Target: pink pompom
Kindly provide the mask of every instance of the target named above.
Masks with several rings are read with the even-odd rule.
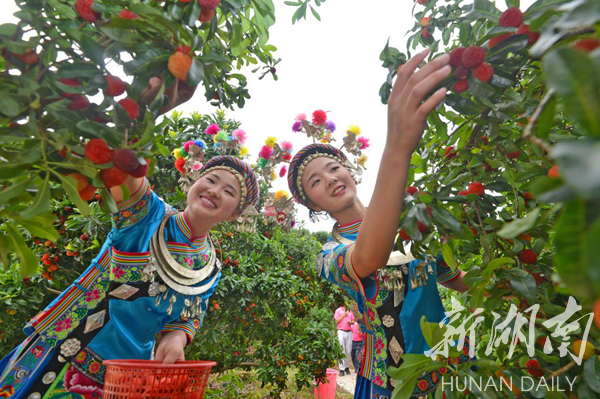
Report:
[[[240,144],[244,144],[246,140],[247,136],[246,132],[244,130],[240,129],[237,129],[233,131],[232,135]]]
[[[281,143],[281,147],[284,151],[288,152],[292,152],[293,150],[293,144],[289,141],[284,141],[282,142]]]
[[[183,148],[184,146],[185,151],[189,153],[189,148],[191,145],[195,145],[194,141],[190,141],[192,140],[185,142]]]
[[[192,166],[192,170],[196,171],[201,169],[203,166],[204,165],[200,162],[199,162],[197,163],[196,163]]]
[[[264,145],[261,149],[259,155],[261,158],[268,159],[270,158],[273,152],[273,149],[270,147],[266,145]]]
[[[370,146],[368,138],[361,136],[357,139],[357,140],[359,144],[359,149],[364,150],[366,150]]]
[[[287,167],[285,164],[281,169],[279,173],[279,176],[283,178],[286,175],[287,171]]]
[[[215,135],[220,131],[220,127],[219,126],[215,124],[212,124],[207,128],[206,133],[206,134],[211,135]]]
[[[307,115],[305,113],[301,113],[297,115],[295,119],[297,121],[302,121],[307,119]]]

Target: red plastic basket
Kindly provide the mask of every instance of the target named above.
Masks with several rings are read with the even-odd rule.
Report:
[[[128,398],[151,399],[199,399],[203,397],[211,369],[217,363],[212,361],[179,361],[174,364],[164,364],[158,361],[142,360],[107,360],[102,363],[106,366],[104,385],[103,399],[123,399]]]

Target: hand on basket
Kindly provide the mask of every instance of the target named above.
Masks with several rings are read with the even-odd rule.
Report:
[[[184,349],[187,343],[187,337],[183,331],[175,330],[177,331],[172,331],[164,335],[160,342],[155,355],[155,360],[161,361],[165,364],[172,364],[179,360],[185,360]]]

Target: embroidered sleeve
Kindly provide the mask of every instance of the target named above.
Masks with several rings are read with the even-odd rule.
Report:
[[[135,192],[131,194],[130,198],[117,204],[118,211],[112,215],[113,225],[115,229],[122,229],[137,223],[141,220],[148,214],[153,197],[153,193],[150,187],[149,181],[145,178],[139,189]]]
[[[180,319],[177,321],[168,324],[164,326],[161,332],[165,334],[169,332],[178,330],[182,331],[186,334],[188,346],[194,338],[196,334],[199,330],[202,324],[204,316],[204,313],[197,316],[186,320]]]
[[[460,269],[457,267],[455,271],[452,270],[443,259],[440,255],[436,261],[436,265],[437,281],[440,284],[446,284],[452,281],[457,278],[460,274]]]
[[[351,259],[355,244],[345,245],[330,241],[323,246],[323,250],[317,256],[316,262],[319,276],[339,286],[344,289],[354,298],[361,296],[367,299],[373,298],[377,293],[377,283],[374,275],[364,278],[360,278],[354,269]]]

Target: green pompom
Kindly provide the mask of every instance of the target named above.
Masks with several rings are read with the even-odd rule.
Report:
[[[180,150],[182,156],[184,157],[188,156],[188,152],[186,152],[184,147],[181,147]]]
[[[268,159],[262,158],[261,157],[258,161],[258,166],[262,169],[264,169],[268,162]]]
[[[228,140],[228,136],[227,133],[223,132],[219,132],[217,135],[217,140],[222,141],[226,141]]]

